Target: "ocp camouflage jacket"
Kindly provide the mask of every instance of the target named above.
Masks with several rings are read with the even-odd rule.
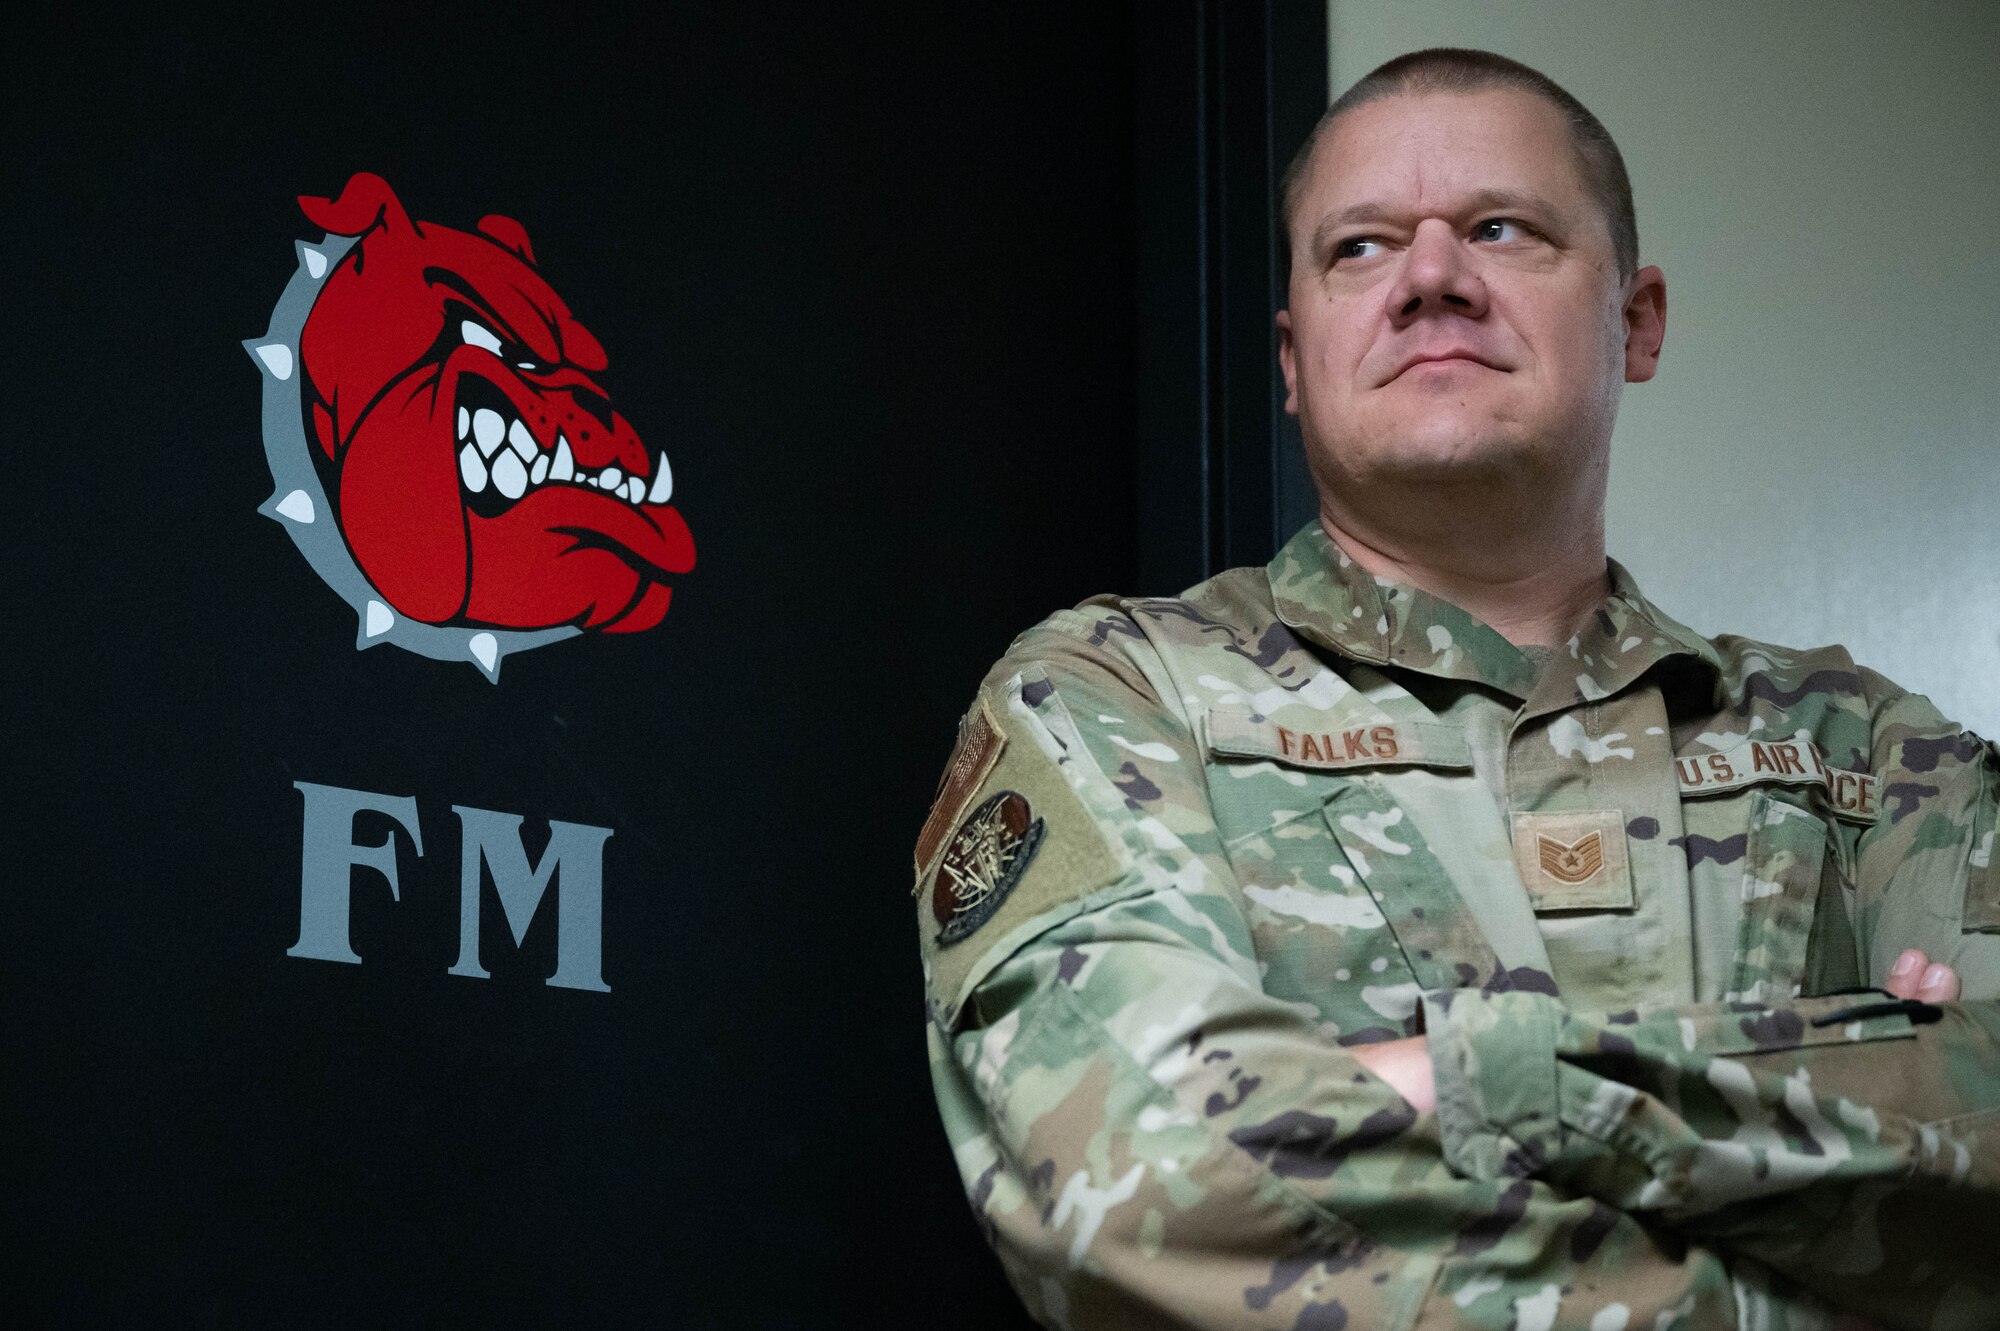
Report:
[[[1822,1328],[1842,1308],[1894,1327],[2000,1327],[2000,872],[1993,866],[2000,770],[1994,750],[1834,649],[1801,652],[1693,633],[1657,612],[1614,564],[1611,593],[1580,634],[1542,667],[1455,606],[1362,574],[1313,526],[1262,569],[1233,569],[1174,599],[1092,600],[1025,633],[989,675],[964,725],[915,863],[934,1079],[942,1116],[974,1209],[1029,1311],[1055,1327]],[[1427,1033],[1440,1105],[1422,1115],[1347,1053],[1348,1046]],[[1929,1007],[1867,990],[1905,946],[1961,969],[1966,1001]]]

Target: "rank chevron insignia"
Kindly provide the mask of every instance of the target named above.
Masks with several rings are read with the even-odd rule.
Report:
[[[1538,856],[1541,869],[1551,877],[1563,883],[1572,885],[1584,882],[1600,870],[1604,862],[1601,834],[1594,832],[1569,845],[1545,834],[1538,837]]]

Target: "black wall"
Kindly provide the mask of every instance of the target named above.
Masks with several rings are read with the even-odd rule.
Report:
[[[1200,276],[1139,241],[1137,202],[1189,164],[1200,107],[1167,128],[1138,113],[1148,63],[1188,61],[1207,8],[698,5],[625,9],[268,8],[224,22],[99,15],[15,46],[7,88],[7,310],[17,408],[0,502],[15,613],[6,656],[9,838],[0,1152],[14,1324],[525,1324],[640,1319],[673,1326],[1018,1325],[1024,1322],[971,1220],[928,1095],[907,855],[970,690],[1015,631],[1093,592],[1136,589],[1142,556],[1176,585],[1202,575],[1201,554],[1144,555],[1135,479],[1147,458],[1210,443],[1140,435],[1141,294]],[[659,629],[561,642],[507,658],[500,680],[388,646],[355,650],[355,619],[267,517],[258,371],[239,343],[261,334],[310,228],[293,197],[332,194],[357,170],[386,177],[415,217],[462,229],[497,211],[525,224],[543,272],[609,350],[618,408],[670,455],[700,557]],[[487,885],[480,980],[447,974],[459,948],[459,805],[524,814],[530,855],[552,818],[613,829],[604,857],[603,994],[552,987],[556,886],[518,949]],[[371,870],[352,875],[352,965],[287,956],[299,934],[302,800],[296,781],[416,799],[424,855],[399,831],[400,898]],[[391,835],[386,817],[361,815],[357,843]]]

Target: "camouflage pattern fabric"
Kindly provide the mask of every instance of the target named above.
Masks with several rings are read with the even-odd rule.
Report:
[[[1803,1328],[2000,1326],[2000,1035],[2000,918],[1993,870],[2000,764],[1993,749],[1834,649],[1801,652],[1691,633],[1651,607],[1617,566],[1601,609],[1545,669],[1453,605],[1365,575],[1311,526],[1263,569],[1233,569],[1175,599],[1093,600],[1022,635],[982,685],[915,873],[933,1075],[943,1120],[975,1212],[1029,1312],[1053,1327],[1376,1328]],[[1346,1051],[1421,1031],[1429,1038],[1440,1106],[1421,1114]],[[1906,946],[1960,969],[1965,1001],[1929,1007],[1867,990]]]

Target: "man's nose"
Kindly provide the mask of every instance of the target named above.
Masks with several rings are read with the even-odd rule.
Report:
[[[1391,318],[1399,323],[1445,311],[1476,318],[1484,314],[1488,296],[1476,262],[1449,224],[1439,219],[1427,219],[1418,225],[1388,295]]]

